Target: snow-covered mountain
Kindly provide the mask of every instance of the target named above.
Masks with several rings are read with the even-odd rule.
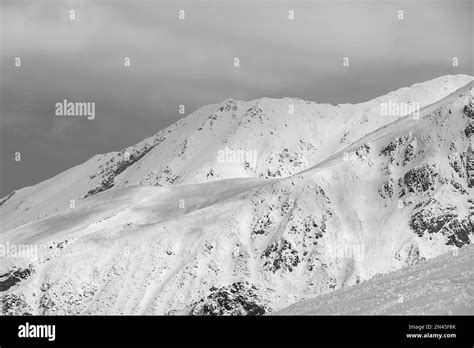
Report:
[[[72,199],[77,201],[108,189],[139,184],[167,186],[181,184],[189,184],[233,178],[272,177],[285,177],[299,172],[310,167],[369,133],[397,119],[398,115],[381,115],[381,103],[390,101],[394,103],[417,102],[423,107],[438,101],[471,81],[471,77],[464,75],[442,77],[401,89],[370,101],[356,105],[346,104],[341,105],[319,104],[298,99],[273,99],[265,98],[247,102],[228,100],[222,103],[204,107],[137,144],[117,152],[96,156],[85,162],[39,184],[12,192],[5,203],[4,197],[0,217],[5,230],[48,216],[69,206]],[[257,151],[257,165],[253,167],[244,163],[218,163],[218,151],[227,148],[235,150]]]
[[[152,137],[119,152],[96,156],[86,162],[37,185],[19,190],[0,200],[1,243],[39,245],[38,260],[3,257],[0,267],[0,288],[6,313],[63,314],[137,313],[142,314],[186,313],[195,314],[264,314],[284,307],[300,299],[333,291],[444,253],[473,242],[473,187],[474,154],[470,153],[474,120],[472,100],[473,78],[465,75],[442,77],[393,92],[361,104],[332,106],[295,99],[261,99],[249,102],[231,100],[202,108]],[[381,112],[384,105],[413,105],[421,106],[420,116],[404,112],[388,115]],[[221,155],[234,150],[250,155],[239,158]]]

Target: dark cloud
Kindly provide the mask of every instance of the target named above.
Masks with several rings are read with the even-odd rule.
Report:
[[[188,113],[201,106],[231,98],[247,100],[263,97],[294,97],[332,103],[361,102],[386,93],[391,90],[442,75],[462,73],[472,74],[472,1],[381,2],[377,1],[255,1],[239,0],[215,1],[5,1],[1,2],[1,75],[0,82],[1,178],[0,197],[8,194],[11,190],[34,184],[86,160],[95,154],[121,149],[155,133],[178,119],[178,105],[185,104]],[[56,118],[53,105],[63,99],[96,102],[96,120]],[[231,65],[234,56],[240,57],[241,67],[237,70]],[[14,68],[13,61],[18,55],[23,60],[21,69]],[[177,20],[178,9],[186,10],[186,21]],[[132,67],[123,68],[123,57],[131,57]],[[350,57],[350,68],[342,68],[342,57]],[[13,157],[18,150],[22,153],[22,162],[16,164]],[[295,21],[288,21],[288,9],[295,9]],[[459,57],[459,68],[451,67],[451,57]],[[70,9],[76,10],[76,20],[70,21],[68,17]],[[404,10],[404,20],[398,20],[396,12]]]

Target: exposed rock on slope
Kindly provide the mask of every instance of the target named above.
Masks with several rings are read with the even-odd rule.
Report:
[[[424,261],[413,267],[409,267],[383,276],[377,276],[370,280],[355,286],[333,292],[311,299],[304,300],[272,314],[279,315],[402,315],[472,315],[474,311],[474,286],[472,280],[474,276],[474,246],[467,246],[461,249],[453,251],[433,259]]]

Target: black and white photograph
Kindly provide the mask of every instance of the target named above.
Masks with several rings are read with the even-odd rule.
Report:
[[[474,0],[443,0],[293,0],[0,0],[0,344],[73,343],[53,320],[102,323],[144,320],[163,323],[204,323],[208,315],[221,324],[228,317],[239,317],[239,325],[268,325],[264,335],[269,335],[272,323],[329,320],[357,323],[364,321],[407,320],[390,341],[414,344],[474,344],[474,335],[467,329],[474,313]],[[369,327],[358,338],[360,344],[377,330]],[[116,329],[114,340],[130,334]],[[337,324],[341,336],[346,324]]]

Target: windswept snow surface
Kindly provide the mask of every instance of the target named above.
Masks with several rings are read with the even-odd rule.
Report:
[[[474,247],[470,245],[442,255],[433,259],[423,261],[413,267],[406,267],[401,270],[381,276],[376,276],[370,280],[354,286],[342,289],[294,304],[273,314],[278,315],[358,315],[362,314],[385,315],[472,315],[474,311]]]
[[[473,77],[458,75],[442,77],[393,92],[365,103],[335,106],[292,99],[275,100],[266,98],[249,102],[228,101],[202,108],[152,137],[120,152],[96,156],[84,163],[40,184],[17,191],[0,201],[0,244],[38,246],[38,257],[22,258],[8,256],[0,259],[0,291],[4,314],[183,314],[206,315],[265,314],[285,307],[302,299],[352,287],[377,275],[399,270],[471,244],[473,240],[474,188],[469,186],[470,113],[465,111],[473,92]],[[388,101],[419,102],[422,108],[419,119],[412,115],[380,116],[380,104]],[[219,150],[226,148],[258,151],[256,167],[244,163],[223,163],[217,160]],[[289,104],[295,105],[295,114],[288,115]],[[360,313],[369,313],[370,309],[361,307]]]

